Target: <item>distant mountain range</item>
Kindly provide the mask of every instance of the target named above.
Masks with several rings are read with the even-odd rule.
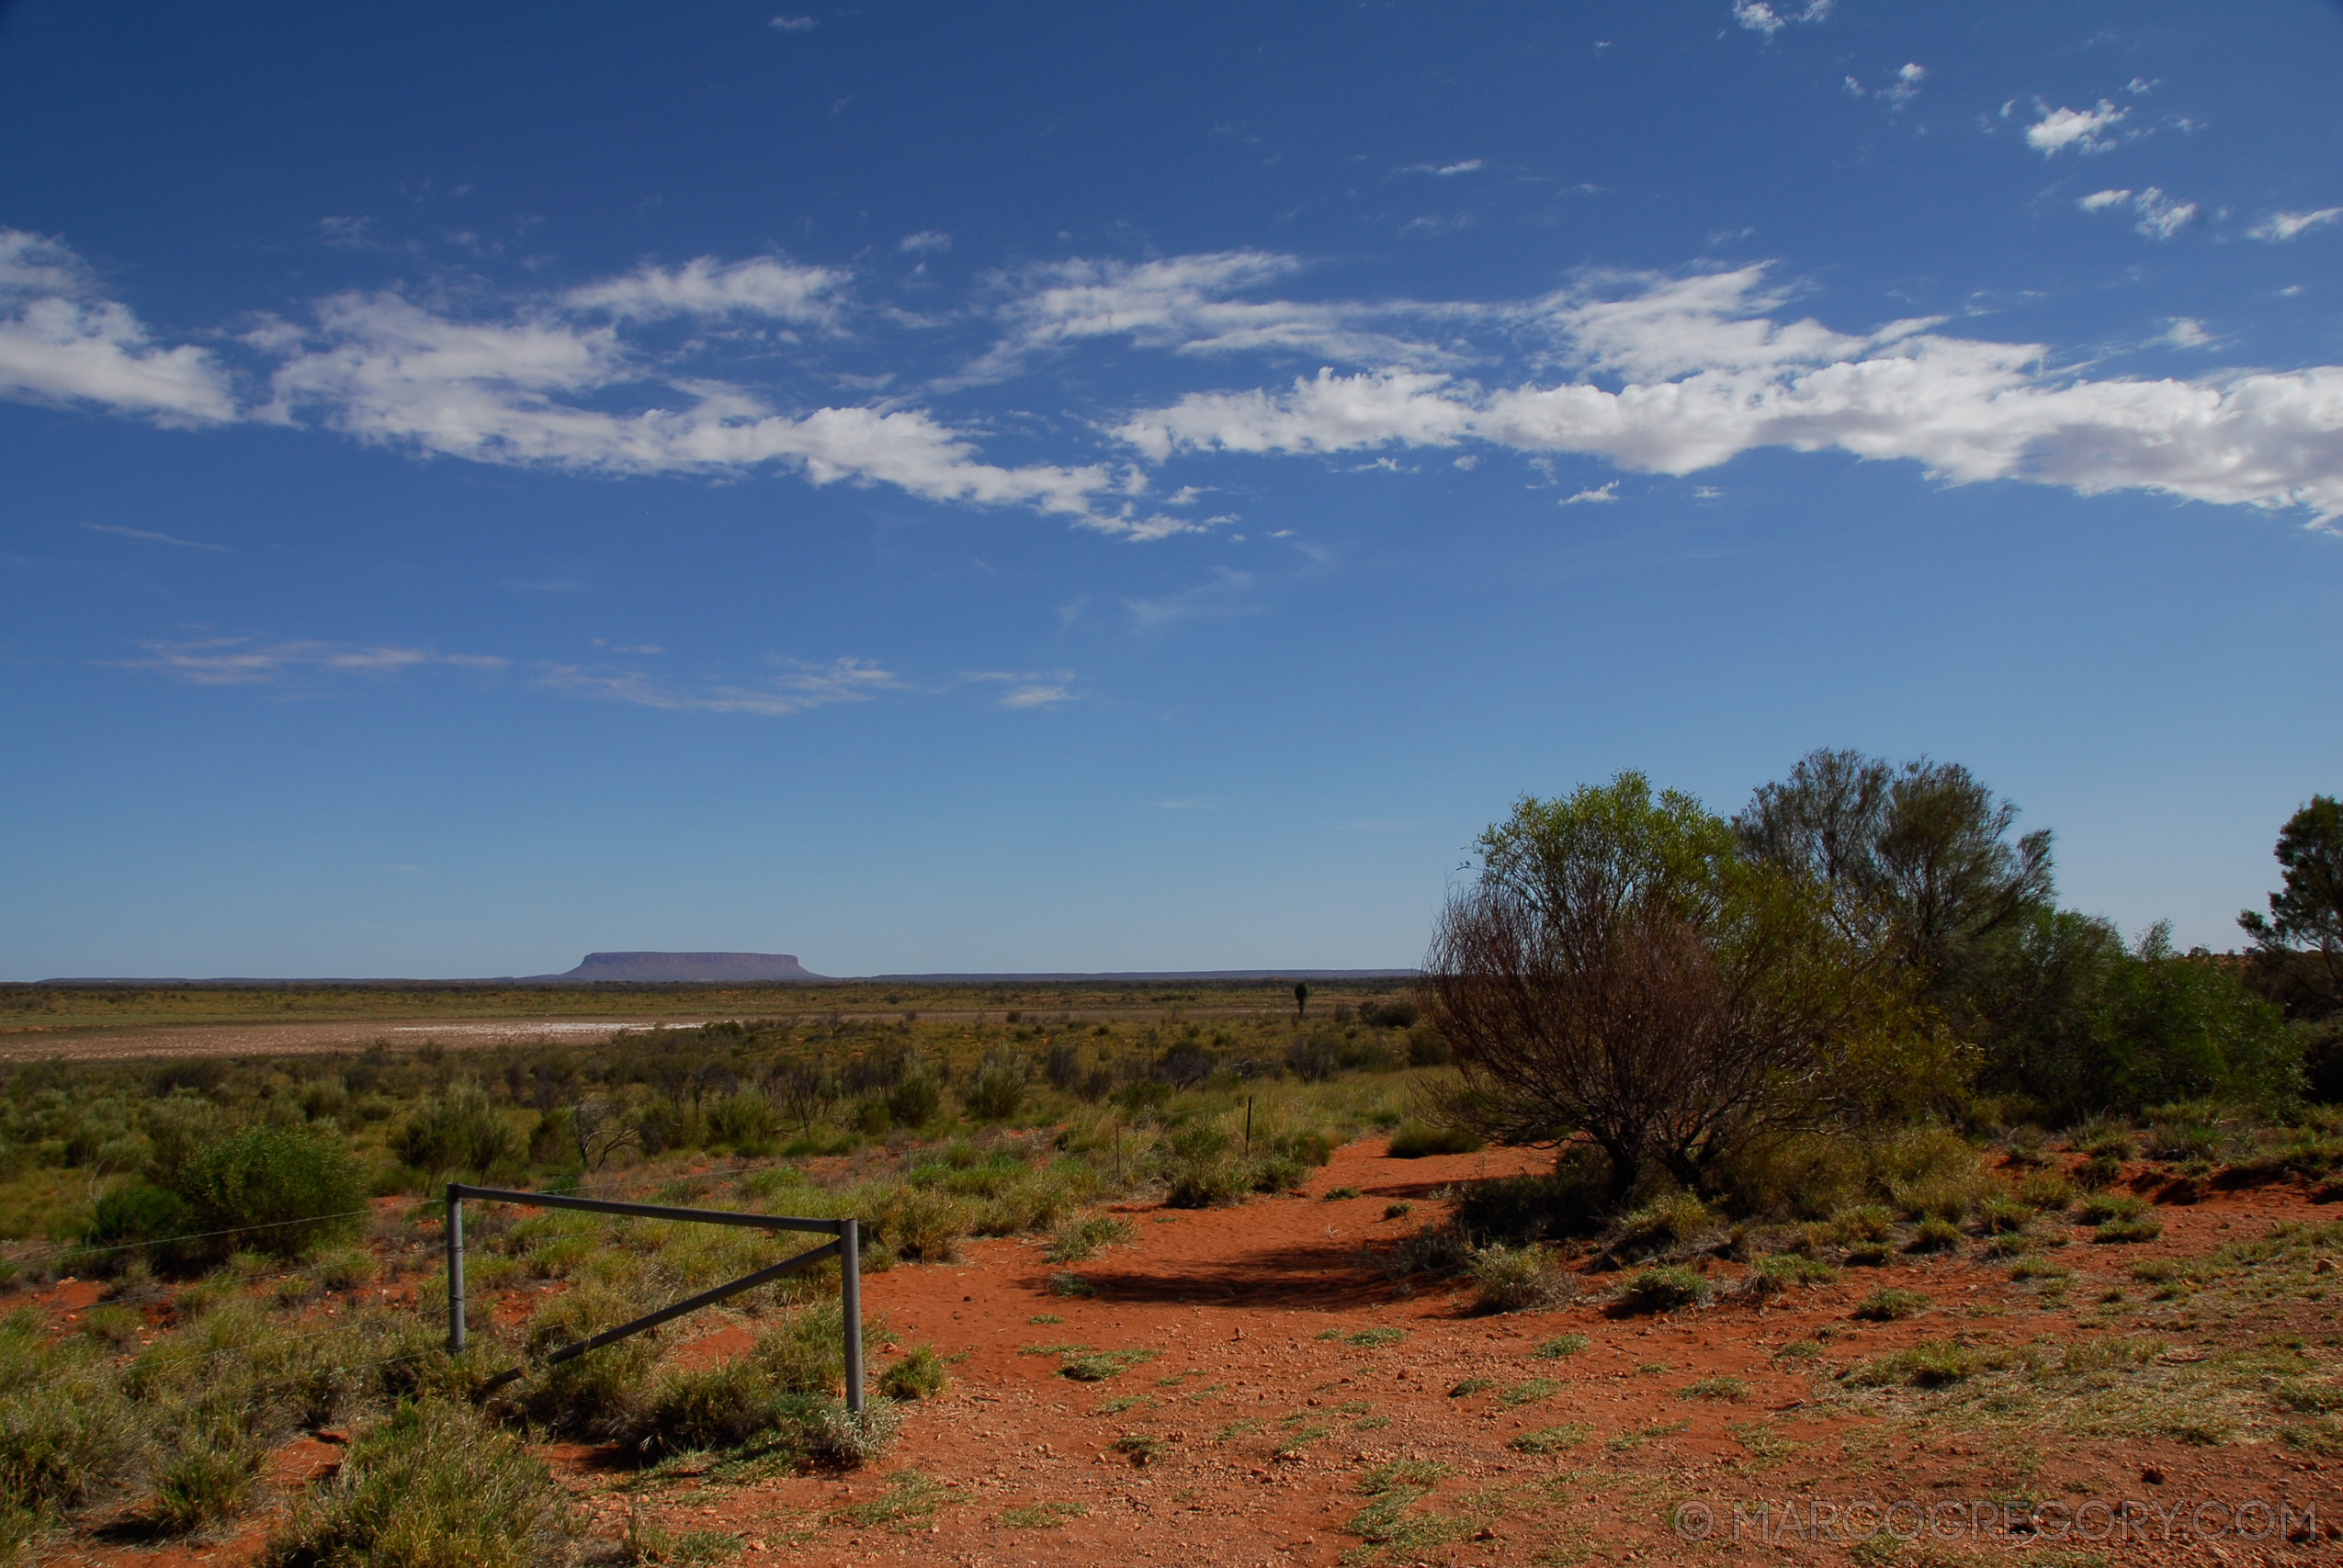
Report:
[[[50,986],[210,986],[404,985],[753,984],[834,982],[851,978],[866,983],[916,985],[995,985],[1023,983],[1162,983],[1221,981],[1406,979],[1416,976],[1413,969],[1328,969],[1311,968],[1148,972],[989,972],[883,975],[855,977],[827,976],[806,969],[795,954],[730,953],[592,952],[574,969],[558,974],[459,980],[225,978],[214,979],[96,977],[40,981]]]
[[[787,981],[817,981],[829,978],[805,969],[795,955],[747,953],[597,952],[588,953],[579,966],[562,974],[525,977],[531,982],[727,983],[764,983]]]

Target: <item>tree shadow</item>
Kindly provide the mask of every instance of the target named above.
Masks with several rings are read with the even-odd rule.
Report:
[[[1330,1242],[1230,1254],[1225,1259],[1158,1271],[1088,1269],[1079,1271],[1096,1301],[1118,1304],[1183,1304],[1236,1306],[1360,1306],[1386,1303],[1403,1294],[1401,1284],[1386,1277],[1381,1269],[1381,1250],[1369,1244]],[[1035,1277],[1024,1282],[1036,1291],[1047,1289],[1044,1278]]]

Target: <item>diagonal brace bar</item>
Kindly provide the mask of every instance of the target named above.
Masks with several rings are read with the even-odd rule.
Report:
[[[507,1190],[450,1183],[447,1191],[449,1200],[480,1199],[537,1207],[566,1209],[680,1222],[723,1224],[840,1235],[851,1221],[778,1216],[728,1211],[695,1209],[582,1197],[558,1193]]]
[[[843,1237],[710,1290],[669,1304],[656,1312],[551,1351],[543,1359],[543,1365],[551,1366],[649,1329],[804,1269],[843,1255]],[[481,1392],[487,1393],[524,1375],[527,1368],[515,1366],[483,1383]],[[857,1412],[863,1407],[858,1378],[849,1376],[847,1393],[849,1408]]]

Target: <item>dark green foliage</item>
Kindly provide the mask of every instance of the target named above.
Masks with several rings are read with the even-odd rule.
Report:
[[[934,1121],[941,1111],[943,1102],[942,1089],[934,1077],[923,1071],[908,1074],[887,1093],[885,1105],[893,1124],[912,1129],[922,1127]]]
[[[365,1193],[354,1163],[340,1137],[322,1130],[256,1126],[204,1146],[187,1158],[174,1178],[173,1189],[186,1206],[195,1231],[213,1233],[198,1244],[209,1257],[246,1249],[289,1258],[301,1256],[318,1244],[358,1229],[366,1206]]]
[[[1392,1134],[1388,1152],[1393,1158],[1414,1158],[1431,1156],[1472,1153],[1485,1146],[1483,1138],[1467,1128],[1432,1125],[1412,1122],[1404,1123]]]
[[[878,1381],[881,1393],[893,1399],[911,1401],[940,1397],[949,1383],[944,1362],[931,1346],[923,1344],[916,1346],[887,1369]]]
[[[1712,1290],[1707,1280],[1698,1274],[1682,1268],[1666,1267],[1641,1269],[1622,1287],[1614,1310],[1624,1314],[1664,1313],[1707,1302]]]
[[[1014,1117],[1024,1101],[1028,1076],[1023,1063],[1011,1057],[992,1056],[983,1061],[960,1093],[968,1114],[981,1122],[1000,1122]]]
[[[515,1159],[521,1151],[520,1137],[479,1084],[461,1078],[422,1105],[391,1139],[391,1148],[405,1164],[428,1176],[482,1175]]]
[[[2343,1004],[2343,802],[2333,796],[2315,795],[2281,828],[2274,852],[2281,868],[2282,889],[2270,895],[2269,916],[2248,911],[2240,915],[2240,923],[2263,953],[2272,955],[2312,954],[2315,961],[2306,967],[2328,1004]]]
[[[199,1228],[187,1203],[176,1194],[143,1181],[134,1181],[104,1192],[95,1205],[80,1239],[92,1250],[72,1254],[71,1262],[76,1272],[113,1274],[137,1259],[156,1269],[183,1269],[201,1254],[190,1244],[165,1240],[187,1235]]]
[[[1521,1244],[1593,1234],[1603,1223],[1610,1184],[1607,1159],[1599,1150],[1579,1146],[1566,1152],[1554,1173],[1485,1179],[1463,1185],[1454,1202],[1452,1224],[1462,1235],[1476,1244]]]

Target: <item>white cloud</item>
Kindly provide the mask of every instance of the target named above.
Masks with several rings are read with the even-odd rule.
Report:
[[[1100,466],[1003,468],[979,461],[973,443],[922,410],[824,407],[800,414],[780,413],[743,389],[719,382],[667,378],[622,341],[614,324],[586,325],[548,309],[491,321],[457,321],[394,295],[343,295],[320,303],[317,332],[277,370],[271,416],[283,420],[314,418],[363,440],[474,460],[624,474],[747,469],[773,462],[797,469],[815,484],[885,482],[933,500],[989,504],[1032,504],[1115,534],[1144,530],[1125,517],[1092,515],[1088,497],[1109,487],[1113,477]],[[594,395],[645,382],[657,386],[658,405],[612,410]],[[634,299],[614,285],[608,291],[581,290],[598,310]]]
[[[2343,220],[2343,206],[2305,212],[2278,212],[2248,231],[2251,238],[2272,243],[2290,242],[2307,230],[2332,225]]]
[[[2195,319],[2185,317],[2171,318],[2168,331],[2155,341],[2175,348],[2191,349],[2208,346],[2217,341]]]
[[[772,29],[787,33],[799,33],[812,30],[820,26],[819,18],[806,15],[775,15],[767,24]]]
[[[1621,498],[1616,494],[1619,481],[1612,480],[1599,487],[1585,489],[1557,502],[1562,505],[1615,502]]]
[[[1232,617],[1262,614],[1262,608],[1248,600],[1255,582],[1251,574],[1220,568],[1212,579],[1179,592],[1154,598],[1129,598],[1123,602],[1136,629],[1142,632],[1164,629],[1191,619]]]
[[[843,658],[827,665],[793,664],[781,672],[750,683],[713,683],[696,688],[662,682],[639,671],[556,664],[543,667],[536,683],[543,689],[589,698],[680,712],[783,716],[840,703],[864,701],[903,685],[895,674],[867,661]]]
[[[2134,227],[2140,234],[2164,242],[2198,220],[2200,209],[2196,203],[2177,200],[2153,185],[2135,194],[2128,188],[2100,190],[2078,199],[2077,206],[2086,212],[2100,213],[2129,204],[2137,218]]]
[[[1485,161],[1477,158],[1443,164],[1421,163],[1405,166],[1397,172],[1404,174],[1418,173],[1444,177],[1475,172],[1484,167]]]
[[[838,269],[798,265],[767,257],[724,265],[710,257],[700,257],[671,270],[647,265],[630,274],[573,289],[564,299],[571,308],[632,320],[651,320],[680,315],[701,316],[753,315],[809,325],[827,324],[836,317],[838,296],[850,283],[850,274]]]
[[[1829,15],[1833,0],[1812,0],[1802,9],[1789,12],[1778,11],[1766,0],[1734,0],[1731,16],[1743,28],[1760,32],[1769,39],[1788,24],[1819,22]]]
[[[1779,299],[1749,270],[1691,279],[1646,279],[1635,298],[1545,303],[1546,318],[1592,339],[1577,344],[1585,363],[1626,371],[1616,390],[1586,382],[1494,389],[1397,370],[1296,382],[1290,390],[1191,394],[1172,406],[1134,415],[1115,433],[1153,457],[1184,450],[1317,453],[1387,446],[1449,446],[1470,439],[1526,451],[1594,454],[1631,470],[1691,475],[1762,446],[1918,461],[1945,483],[2006,479],[2065,486],[2085,493],[2135,488],[2217,503],[2308,508],[2322,522],[2343,515],[2343,367],[2231,374],[2191,380],[2093,380],[2047,370],[2043,346],[1947,337],[1905,322],[1866,338],[1759,318]]]
[[[2114,143],[2101,134],[2129,117],[2129,108],[2119,108],[2102,98],[2092,110],[2078,110],[2064,107],[2054,110],[2037,102],[2037,110],[2043,117],[2025,131],[2025,141],[2048,157],[2071,145],[2082,153],[2107,152]]]
[[[2134,203],[2140,219],[2134,226],[2139,233],[2159,240],[2168,240],[2180,230],[2196,220],[2199,209],[2194,202],[2181,202],[2169,197],[2159,188],[2152,186],[2142,191]]]
[[[1444,375],[1392,369],[1342,377],[1322,367],[1315,378],[1297,378],[1289,392],[1191,393],[1172,406],[1138,414],[1112,432],[1159,462],[1178,450],[1213,449],[1247,452],[1335,452],[1389,444],[1412,446],[1448,445],[1468,434],[1471,415],[1467,407],[1439,393],[1450,379]]]
[[[495,656],[445,654],[431,649],[392,645],[355,646],[317,640],[300,640],[259,644],[247,637],[146,643],[147,657],[125,661],[130,667],[148,669],[198,685],[266,684],[303,671],[373,676],[390,675],[422,669],[443,668],[493,674],[508,668],[509,660]]]
[[[0,229],[0,397],[40,403],[90,403],[176,425],[215,423],[235,418],[235,403],[226,373],[207,351],[193,346],[160,347],[130,307],[102,297],[93,277],[76,254],[60,242],[21,231]]]
[[[905,236],[898,244],[899,252],[909,254],[946,253],[952,248],[952,236],[940,231],[926,230]]]
[[[1073,694],[1070,688],[1059,684],[1034,684],[1015,688],[1006,693],[999,699],[998,705],[1013,710],[1052,706],[1072,700]]]

